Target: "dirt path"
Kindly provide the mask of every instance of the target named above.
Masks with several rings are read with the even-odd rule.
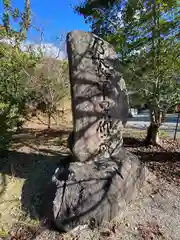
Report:
[[[180,189],[174,184],[169,184],[165,181],[161,181],[157,181],[154,186],[151,186],[151,190],[147,195],[148,189],[147,184],[145,189],[144,187],[144,194],[142,194],[140,199],[127,208],[127,214],[124,218],[124,222],[127,222],[126,227],[122,233],[121,238],[116,239],[128,239],[126,240],[135,239],[144,239],[148,240],[155,239],[167,239],[180,240],[180,195],[179,193]]]

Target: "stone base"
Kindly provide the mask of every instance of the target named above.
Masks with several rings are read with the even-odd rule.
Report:
[[[125,210],[125,205],[131,201],[138,193],[142,185],[145,178],[145,167],[136,156],[131,154],[123,149],[122,148],[118,155],[112,159],[96,159],[92,161],[84,163],[78,162],[69,162],[57,171],[53,178],[48,191],[48,196],[49,200],[46,204],[46,210],[50,210],[46,214],[49,220],[53,222],[59,230],[68,231],[78,226],[87,224],[95,227],[100,225],[104,221],[109,221]]]

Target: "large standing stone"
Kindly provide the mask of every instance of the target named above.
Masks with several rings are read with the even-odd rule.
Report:
[[[74,129],[74,133],[73,146],[72,150],[77,160],[82,161],[86,161],[102,154],[107,158],[118,153],[122,144],[122,122],[126,121],[128,113],[128,101],[125,83],[120,72],[120,66],[117,55],[110,44],[91,33],[80,31],[72,31],[67,36],[67,46],[70,71],[71,92]]]
[[[117,57],[111,46],[106,42],[92,34],[79,31],[74,31],[68,34],[67,39],[71,86],[72,102],[74,126],[74,131],[69,140],[69,145],[71,145],[70,139],[74,139],[72,148],[73,156],[66,159],[59,167],[55,173],[47,193],[45,209],[49,211],[45,214],[49,220],[55,224],[58,229],[67,231],[79,225],[89,224],[91,225],[95,224],[99,225],[104,221],[109,221],[119,214],[119,212],[123,213],[125,209],[124,204],[128,203],[138,192],[144,179],[145,174],[143,166],[137,157],[125,151],[122,145],[122,124],[126,119],[128,111],[128,104],[126,90],[124,81],[119,72],[119,65]]]

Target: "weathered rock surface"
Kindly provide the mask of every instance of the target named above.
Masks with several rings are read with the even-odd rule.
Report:
[[[72,151],[78,161],[86,161],[102,153],[104,154],[104,157],[109,158],[112,154],[116,155],[122,145],[122,123],[126,122],[128,111],[128,101],[126,87],[124,80],[121,74],[120,75],[121,67],[117,55],[111,45],[90,32],[76,31],[72,31],[67,36],[67,45],[70,74],[72,104],[74,131]]]
[[[54,177],[48,192],[50,199],[49,206],[46,202],[47,217],[56,225],[58,229],[68,231],[79,225],[89,224],[92,225],[99,225],[104,221],[109,221],[125,210],[125,206],[129,201],[135,197],[143,182],[145,175],[145,171],[144,167],[137,157],[127,152],[122,148],[117,156],[110,159],[106,159],[104,158],[87,162],[88,163],[78,162],[71,162],[59,169]]]
[[[56,171],[53,177],[48,192],[48,196],[45,208],[47,217],[59,230],[68,231],[80,225],[87,225],[93,227],[100,225],[103,222],[108,222],[125,210],[125,205],[132,200],[140,188],[144,180],[145,175],[145,171],[144,167],[137,157],[125,151],[122,145],[123,141],[122,136],[122,124],[126,121],[128,110],[128,101],[125,83],[122,77],[119,73],[120,69],[118,58],[111,45],[91,33],[79,31],[73,31],[67,35],[68,60],[69,59],[73,120],[74,128],[68,139],[68,145],[72,152],[72,157],[65,160]]]

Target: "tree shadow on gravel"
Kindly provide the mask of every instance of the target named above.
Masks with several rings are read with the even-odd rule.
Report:
[[[67,137],[71,131],[71,129],[39,129],[41,130],[30,128],[23,128],[21,131],[13,136],[13,145],[16,150],[18,146],[19,147],[29,145],[37,145],[35,146],[43,145],[45,146],[53,143],[53,145],[59,145],[59,139],[67,138]]]
[[[137,148],[138,147],[145,146],[145,142],[143,140],[132,137],[124,137],[123,140],[123,144],[125,148],[128,147]]]
[[[10,151],[7,158],[0,159],[1,163],[0,170],[1,175],[7,175],[25,179],[22,189],[21,196],[21,207],[23,211],[27,214],[33,219],[39,219],[40,214],[41,212],[41,208],[44,195],[44,191],[46,190],[48,185],[51,180],[54,173],[57,167],[61,167],[62,164],[64,164],[64,161],[69,155],[65,153],[59,153],[54,152],[54,155],[50,155],[30,153],[18,152],[14,151]]]
[[[180,145],[177,141],[169,140],[163,140],[163,145],[161,146],[146,146],[142,140],[141,139],[137,139],[133,137],[124,137],[124,146],[125,148],[139,157],[141,161],[145,163],[149,170],[153,172],[158,178],[162,178],[166,180],[170,183],[175,183],[176,185],[180,185]]]
[[[159,152],[155,151],[150,153],[138,151],[137,156],[140,157],[141,160],[146,163],[146,166],[158,176],[158,177],[163,178],[169,182],[170,183],[172,182],[180,186],[180,152],[162,152],[164,151]]]

